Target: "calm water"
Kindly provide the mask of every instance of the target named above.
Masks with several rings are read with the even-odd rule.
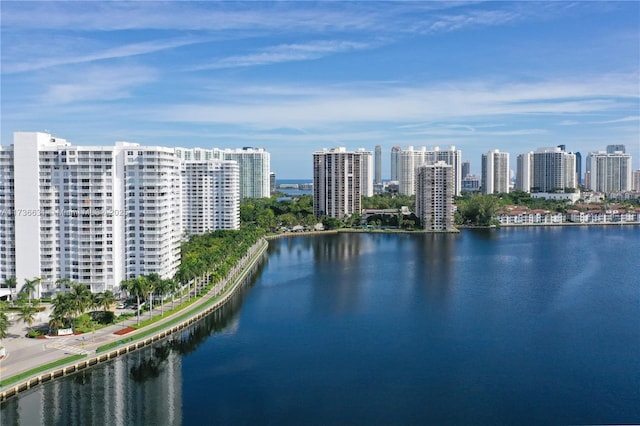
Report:
[[[257,273],[254,285],[241,292],[233,303],[177,338],[74,377],[45,385],[2,405],[2,424],[234,424],[541,424],[640,423],[640,227],[574,227],[465,231],[458,235],[392,235],[352,234],[286,239],[271,242],[269,259]]]

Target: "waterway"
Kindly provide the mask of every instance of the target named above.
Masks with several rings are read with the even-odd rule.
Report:
[[[271,241],[268,260],[256,274],[252,286],[245,288],[224,308],[175,338],[74,376],[39,386],[1,405],[0,425],[168,424],[567,424],[640,423],[640,226],[606,227],[539,227],[491,230],[465,230],[459,234],[344,234],[288,238]]]

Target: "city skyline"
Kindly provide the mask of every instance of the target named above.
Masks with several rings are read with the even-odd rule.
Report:
[[[382,148],[382,177],[390,177],[390,154],[392,146],[455,146],[471,164],[471,172],[479,175],[481,154],[493,149],[512,154],[510,168],[514,170],[517,155],[562,144],[571,152],[587,154],[613,144],[626,145],[635,169],[640,168],[640,57],[640,2],[518,2],[468,3],[422,2],[331,3],[53,2],[2,2],[2,145],[10,145],[15,131],[50,131],[76,145],[111,145],[116,141],[129,141],[148,146],[174,146],[212,148],[264,147],[271,155],[271,169],[279,179],[312,177],[312,152],[342,146],[350,150]]]

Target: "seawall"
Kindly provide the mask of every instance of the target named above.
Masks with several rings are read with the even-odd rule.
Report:
[[[220,294],[216,294],[216,287],[184,311],[179,311],[148,327],[159,329],[151,334],[143,328],[135,332],[124,341],[121,336],[113,335],[113,341],[118,344],[111,349],[84,356],[61,357],[58,361],[51,363],[56,365],[26,376],[18,381],[0,388],[0,403],[40,384],[69,375],[145,347],[178,332],[203,318],[228,302],[247,281],[247,279],[264,258],[269,243],[264,239],[262,239],[251,248],[246,257],[236,266],[239,270],[238,274],[232,278],[232,283],[225,288]],[[45,366],[34,366],[33,370],[37,370]],[[69,362],[63,362],[66,358]]]

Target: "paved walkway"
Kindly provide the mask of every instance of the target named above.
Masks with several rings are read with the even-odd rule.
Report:
[[[113,334],[116,332],[137,324],[137,318],[133,316],[120,323],[91,332],[77,335],[49,337],[44,339],[33,339],[24,337],[27,333],[28,327],[17,319],[17,314],[13,313],[10,316],[10,325],[7,338],[3,339],[1,344],[6,348],[6,357],[0,361],[0,380],[76,354],[93,354],[98,347],[130,336],[135,337],[138,330],[123,335]],[[188,311],[192,311],[214,298],[223,295],[219,294],[222,288],[211,290],[186,309],[167,315],[166,311],[171,309],[172,303],[169,299],[162,309],[160,305],[155,305],[152,312],[145,311],[140,317],[140,322],[153,316],[161,316],[161,308],[164,312],[163,319],[138,331],[143,331],[149,327],[155,327],[166,323]],[[45,326],[48,322],[52,307],[48,304],[42,304],[47,309],[37,315],[34,327]],[[253,260],[256,252],[260,253],[265,246],[261,246],[251,252],[241,264],[248,263],[250,269],[253,265]],[[236,266],[231,272],[230,276],[235,277],[237,272],[241,282],[243,268]],[[188,294],[174,300],[176,306],[189,298]],[[215,287],[224,287],[226,283],[221,283]],[[116,309],[116,315],[121,312]]]

